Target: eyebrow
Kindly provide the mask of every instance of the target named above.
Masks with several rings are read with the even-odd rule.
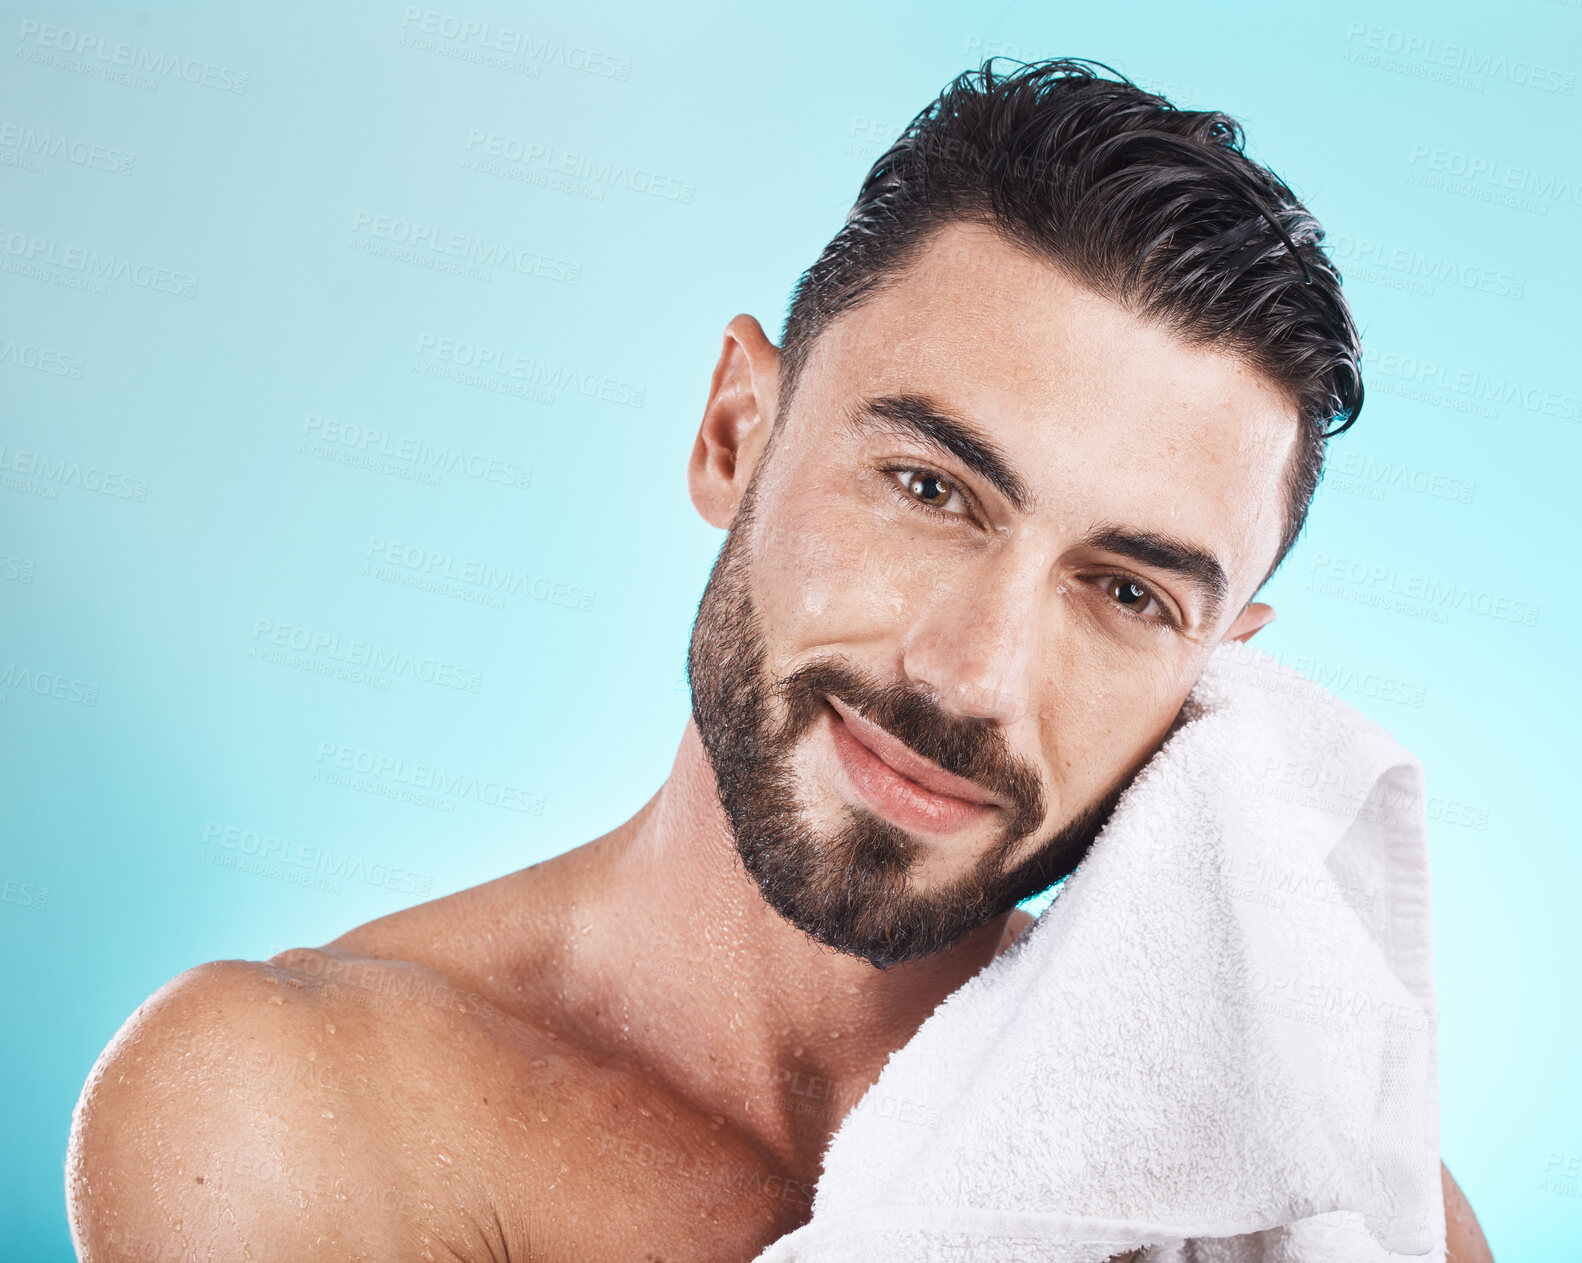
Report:
[[[1176,573],[1196,590],[1203,605],[1203,620],[1208,623],[1216,621],[1223,607],[1228,590],[1227,576],[1222,565],[1210,552],[1191,543],[1149,531],[1137,531],[1122,527],[1103,525],[1090,530],[1081,541],[1087,546],[1128,557],[1140,564]]]
[[[1027,484],[1013,469],[1001,449],[972,424],[922,395],[901,394],[865,398],[847,415],[848,428],[857,433],[876,430],[909,437],[953,457],[999,490],[1018,513],[1027,514],[1033,510],[1035,497]],[[1213,623],[1221,612],[1229,589],[1226,570],[1213,553],[1193,543],[1156,532],[1103,523],[1089,530],[1081,541],[1084,546],[1117,554],[1137,563],[1176,574],[1192,586],[1203,604],[1203,620]]]
[[[1002,451],[980,431],[962,418],[947,411],[926,397],[911,393],[863,399],[848,417],[848,427],[858,433],[867,430],[886,431],[913,438],[954,457],[998,489],[1018,512],[1025,515],[1032,511],[1034,498],[1027,484],[1014,472]]]

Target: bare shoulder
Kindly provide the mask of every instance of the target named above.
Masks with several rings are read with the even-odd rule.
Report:
[[[79,1258],[87,1263],[128,1257],[232,1259],[406,1259],[455,1236],[458,1259],[482,1253],[477,1239],[463,1245],[468,1208],[480,1203],[469,1186],[472,1155],[438,1135],[476,1137],[478,1128],[459,1128],[437,1067],[455,1068],[441,1051],[475,1052],[480,1042],[466,996],[420,967],[301,948],[265,962],[221,961],[189,970],[161,988],[128,1019],[90,1073],[74,1114],[67,1164],[67,1205]]]
[[[1477,1218],[1464,1194],[1443,1163],[1441,1167],[1446,1227],[1447,1263],[1493,1263],[1492,1254]]]
[[[515,1257],[546,1260],[749,1257],[801,1219],[812,1190],[768,1169],[751,1143],[695,1111],[639,1066],[576,1046],[520,1005],[497,1003],[476,961],[457,971],[392,956],[409,934],[402,924],[363,938],[372,954],[353,952],[344,939],[324,949],[295,949],[265,962],[223,961],[189,970],[156,992],[125,1024],[95,1065],[74,1114],[67,1164],[68,1214],[81,1263],[117,1263],[126,1258],[395,1263],[439,1257],[460,1263]]]

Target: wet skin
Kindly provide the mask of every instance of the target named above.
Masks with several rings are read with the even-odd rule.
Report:
[[[537,866],[361,926],[322,948],[205,965],[174,978],[135,1013],[95,1066],[75,1116],[66,1177],[74,1238],[82,1259],[345,1260],[745,1260],[806,1219],[822,1155],[842,1117],[939,1002],[990,961],[1027,917],[995,915],[942,951],[884,969],[816,942],[770,909],[741,863],[696,726],[687,724],[668,779],[637,814],[604,836]],[[1030,855],[1155,751],[1215,645],[1252,636],[1274,613],[1251,599],[1273,559],[1285,510],[1280,481],[1297,436],[1291,401],[1237,360],[1153,329],[975,225],[952,225],[892,288],[836,320],[819,340],[765,462],[780,387],[779,354],[750,316],[729,323],[687,471],[692,502],[711,525],[730,527],[757,470],[755,521],[742,538],[772,674],[836,654],[879,681],[904,681],[993,728],[1037,779],[1045,817],[1011,858]],[[862,758],[833,705],[796,746],[796,785],[811,828],[833,829],[854,804],[892,813],[918,843],[910,881],[927,891],[968,872],[994,842],[1003,812],[967,809]],[[865,400],[927,398],[992,440],[1024,497],[910,433],[849,424]],[[1226,581],[1217,610],[1184,574],[1092,542],[1103,524],[1185,541],[1214,558]],[[1475,1243],[1452,1237],[1452,1263],[1476,1263]]]

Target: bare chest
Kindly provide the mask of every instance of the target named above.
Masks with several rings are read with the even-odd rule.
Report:
[[[580,1263],[674,1263],[689,1260],[741,1263],[810,1218],[813,1184],[778,1170],[749,1144],[702,1117],[678,1111],[659,1093],[645,1104],[641,1092],[585,1098],[582,1108],[563,1112],[558,1125],[542,1123],[543,1135],[526,1137],[495,1188],[501,1223],[516,1228],[508,1256]],[[516,1173],[533,1172],[525,1182]]]
[[[677,1263],[685,1261],[742,1263],[810,1217],[814,1185],[807,1172],[781,1171],[771,1157],[722,1118],[700,1115],[665,1087],[628,1070],[565,1050],[496,1060],[488,1084],[471,1073],[456,1095],[479,1102],[473,1119],[454,1118],[457,1134],[472,1133],[472,1176],[465,1190],[466,1211],[449,1218],[443,1234],[460,1256],[485,1261],[495,1256],[545,1263]]]

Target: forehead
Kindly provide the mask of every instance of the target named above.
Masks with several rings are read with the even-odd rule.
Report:
[[[994,440],[1035,495],[1034,517],[1077,532],[1101,520],[1193,538],[1221,557],[1238,596],[1243,571],[1255,582],[1272,561],[1287,512],[1282,478],[1298,437],[1296,408],[1282,391],[1234,355],[1193,345],[1068,279],[1053,267],[977,224],[951,224],[937,232],[912,265],[874,298],[834,319],[812,348],[798,400],[807,388],[809,422],[821,429],[835,421],[835,411],[859,399],[899,393],[923,394],[968,420]]]

